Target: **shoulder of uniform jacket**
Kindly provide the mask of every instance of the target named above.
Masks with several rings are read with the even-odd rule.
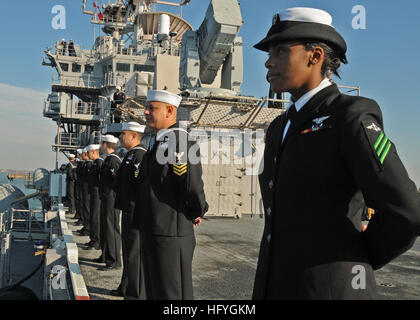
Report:
[[[280,115],[273,120],[267,129],[266,134],[268,135],[274,128],[274,130],[279,128],[282,122],[282,119],[286,117],[286,113],[282,113],[284,114]]]
[[[175,135],[177,137],[184,135],[188,136],[189,134],[189,133],[186,128],[182,127],[172,127],[174,128],[170,128],[163,130],[159,131],[156,137],[156,141],[163,141],[164,137],[167,136]]]
[[[148,151],[147,150],[147,149],[142,146],[138,146],[140,147],[136,147],[133,152],[133,154],[137,155],[142,154]]]
[[[122,160],[118,155],[114,154],[111,154],[107,156],[106,160],[114,162],[122,162]]]
[[[339,98],[335,103],[338,107],[338,114],[345,118],[357,118],[366,114],[380,116],[382,119],[382,112],[378,104],[375,100],[364,97],[356,96],[351,96],[342,94]]]

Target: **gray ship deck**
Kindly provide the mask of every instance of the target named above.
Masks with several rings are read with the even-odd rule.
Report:
[[[193,278],[195,299],[224,300],[246,300],[251,298],[260,241],[263,229],[264,221],[257,216],[245,216],[240,220],[217,218],[211,218],[204,221],[196,230],[197,245],[193,263]],[[378,286],[378,291],[380,299],[420,299],[420,239],[418,239],[414,247],[409,251],[385,267],[375,273]],[[100,251],[94,250],[87,250],[85,245],[88,241],[88,237],[81,237],[73,232],[75,241],[79,248],[79,262],[90,296],[91,300],[118,300],[123,299],[109,295],[107,291],[117,288],[123,270],[103,271],[97,269],[103,266],[92,261],[100,255]],[[75,231],[81,228],[75,226],[72,219],[68,219],[70,230]]]

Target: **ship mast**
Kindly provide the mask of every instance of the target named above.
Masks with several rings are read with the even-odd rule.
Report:
[[[106,4],[98,5],[98,1],[94,2],[94,11],[87,10],[86,4],[86,0],[83,0],[82,13],[92,16],[91,23],[103,26],[102,31],[106,34],[112,36],[116,41],[121,41],[124,35],[127,35],[131,39],[130,35],[135,29],[134,25],[138,23],[137,18],[139,14],[155,11],[154,5],[158,4],[170,6],[174,6],[180,8],[178,15],[182,17],[182,7],[188,4],[192,0],[179,0],[179,3],[167,1],[153,0],[115,0],[113,3],[109,0],[107,6]]]

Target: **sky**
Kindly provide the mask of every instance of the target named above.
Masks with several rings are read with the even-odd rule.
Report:
[[[420,71],[419,53],[420,45],[420,0],[387,1],[379,0],[342,0],[338,1],[324,0],[239,0],[244,23],[239,34],[244,40],[244,81],[241,94],[262,97],[267,95],[269,86],[265,79],[266,71],[264,64],[268,54],[255,50],[252,46],[264,37],[271,25],[273,15],[286,8],[298,6],[319,8],[328,11],[333,17],[333,24],[347,42],[349,64],[341,68],[341,80],[335,79],[338,84],[361,87],[361,95],[376,100],[382,109],[386,134],[395,143],[398,152],[411,178],[420,187],[420,109],[419,105],[420,85],[418,78]],[[91,49],[94,37],[99,35],[100,28],[89,23],[90,17],[81,13],[82,0],[40,1],[22,0],[4,3],[0,12],[1,43],[0,58],[0,128],[2,156],[0,160],[0,168],[21,169],[34,169],[40,167],[51,169],[55,167],[55,155],[51,149],[57,128],[53,121],[42,116],[43,101],[50,91],[53,69],[40,65],[47,46],[53,47],[55,41],[71,38],[84,49]],[[183,10],[183,16],[195,29],[199,27],[205,15],[210,0],[192,0]],[[51,23],[55,15],[51,9],[56,5],[62,5],[66,10],[66,29],[55,30]],[[366,13],[365,17],[366,25],[364,29],[355,29],[352,22],[361,11],[351,12],[362,5]],[[172,7],[158,6],[158,8],[173,12]],[[87,0],[88,7],[92,9],[92,0]],[[98,0],[99,5],[106,0]]]

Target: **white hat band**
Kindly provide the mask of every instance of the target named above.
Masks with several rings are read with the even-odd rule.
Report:
[[[86,151],[90,151],[99,150],[100,149],[100,145],[96,144],[91,144],[93,145],[89,145],[86,149],[88,150]]]
[[[118,143],[119,139],[112,135],[107,135],[102,137],[102,142],[114,143]]]
[[[127,123],[123,123],[122,127],[122,131],[132,131],[142,133],[144,133],[146,127],[143,125],[138,124],[140,123],[134,122],[125,122]]]
[[[165,90],[149,90],[148,93],[147,98],[147,102],[155,102],[153,101],[166,103],[174,106],[178,108],[182,100],[182,97],[180,96]]]

